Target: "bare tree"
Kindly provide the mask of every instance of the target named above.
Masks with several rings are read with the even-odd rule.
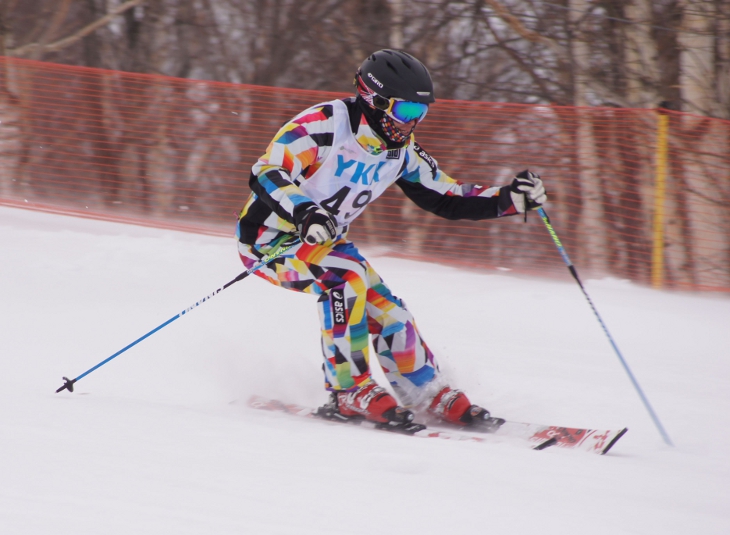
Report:
[[[730,1],[724,0],[371,0],[367,3],[345,0],[0,0],[0,52],[7,56],[167,77],[142,77],[98,70],[65,78],[57,72],[44,77],[31,63],[4,61],[0,79],[0,194],[29,192],[47,196],[69,185],[76,160],[95,184],[77,195],[95,199],[109,209],[128,203],[149,214],[172,217],[187,209],[189,216],[218,218],[217,209],[233,212],[244,194],[247,170],[281,122],[323,95],[271,92],[265,85],[352,93],[353,74],[368,52],[385,47],[403,48],[425,61],[434,76],[437,100],[451,99],[539,105],[516,109],[506,119],[498,104],[461,105],[458,120],[441,115],[438,101],[419,133],[419,140],[458,179],[503,183],[538,154],[543,171],[560,178],[550,187],[559,225],[586,230],[577,260],[596,271],[615,270],[639,280],[647,279],[648,236],[654,202],[652,186],[656,115],[631,109],[664,107],[693,113],[671,115],[667,210],[690,215],[667,222],[668,278],[677,284],[702,282],[701,265],[721,266],[730,253],[727,215],[715,208],[730,201],[727,185],[730,134],[704,116],[730,119]],[[420,215],[406,241],[422,252],[446,242],[456,255],[470,250],[475,229],[469,222],[449,227]],[[526,235],[501,226],[498,236],[484,236],[495,261],[506,261],[512,254],[503,237],[520,244]],[[374,208],[391,218],[416,221],[410,205],[396,192],[390,192]],[[725,246],[725,253],[697,260],[699,229]],[[63,140],[46,132],[65,130],[76,137],[58,149],[65,157],[55,159],[39,146]],[[551,252],[534,243],[525,243],[529,263]],[[375,229],[378,216],[370,210],[362,222]],[[41,176],[48,179],[42,187],[28,179]],[[713,207],[700,213],[695,208],[700,202]],[[54,98],[60,102],[42,109],[42,103]],[[711,179],[716,185],[712,194],[704,189]],[[228,86],[203,81],[234,82]]]
[[[721,0],[468,0],[460,2],[436,0],[408,2],[405,14],[403,0],[373,0],[368,3],[342,0],[26,0],[3,0],[0,26],[7,55],[192,78],[316,89],[350,90],[351,74],[369,51],[386,46],[403,47],[426,61],[431,67],[440,97],[497,101],[651,107],[668,100],[676,109],[729,118],[730,110],[730,1]],[[575,87],[585,87],[582,95],[575,95]]]

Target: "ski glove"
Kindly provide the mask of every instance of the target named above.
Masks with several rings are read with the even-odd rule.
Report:
[[[296,225],[301,238],[307,243],[311,245],[317,244],[322,245],[335,239],[337,235],[337,225],[333,216],[328,212],[315,205],[298,215]]]
[[[527,210],[532,210],[537,208],[546,202],[547,198],[546,191],[542,181],[538,175],[527,170],[517,174],[510,186],[510,192],[512,201],[515,208],[518,213],[523,213]]]

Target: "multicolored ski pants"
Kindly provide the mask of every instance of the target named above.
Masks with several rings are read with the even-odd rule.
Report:
[[[369,339],[371,335],[378,360],[387,378],[401,396],[404,404],[417,404],[423,401],[434,386],[438,368],[433,355],[422,338],[412,316],[401,299],[397,298],[351,242],[341,239],[332,246],[323,246],[300,243],[266,266],[257,271],[257,275],[280,287],[317,295],[322,335],[325,382],[327,390],[352,390],[369,381],[371,377],[369,362]],[[239,252],[244,265],[249,268],[264,255],[276,248],[273,244],[251,246],[239,242]]]

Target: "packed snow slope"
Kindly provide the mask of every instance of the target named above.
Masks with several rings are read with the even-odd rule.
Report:
[[[221,239],[0,207],[0,365],[0,533],[9,535],[274,534],[528,534],[728,534],[730,530],[730,304],[728,296],[659,292],[619,280],[587,280],[586,287],[676,446],[663,443],[579,289],[566,272],[565,280],[539,280],[497,271],[478,273],[370,254],[371,262],[398,295],[405,299],[452,382],[494,413],[512,420],[606,429],[629,427],[629,432],[607,456],[553,449],[540,452],[498,438],[482,444],[420,439],[248,409],[244,402],[250,394],[262,394],[313,406],[325,400],[320,373],[318,321],[313,297],[278,289],[254,277],[233,286],[78,382],[74,393],[54,393],[64,375],[74,378],[241,273],[233,238]]]

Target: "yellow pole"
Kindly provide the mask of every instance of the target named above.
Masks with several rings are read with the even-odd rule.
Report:
[[[663,287],[664,269],[664,220],[668,148],[668,136],[669,116],[661,107],[658,111],[656,157],[656,174],[655,181],[653,231],[652,264],[651,278],[653,287],[659,289]]]

